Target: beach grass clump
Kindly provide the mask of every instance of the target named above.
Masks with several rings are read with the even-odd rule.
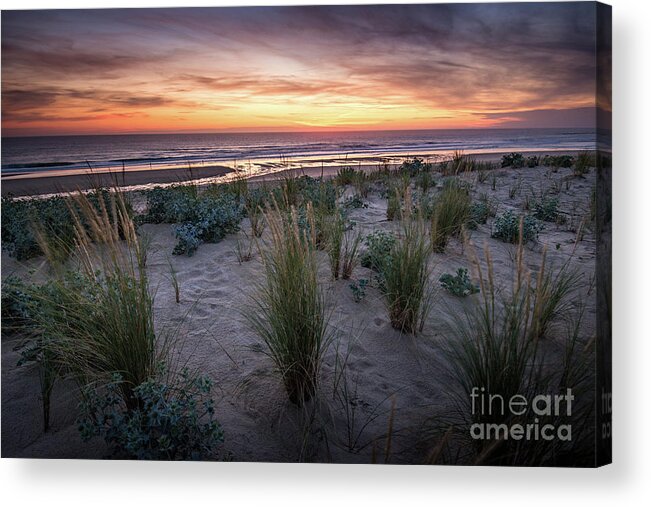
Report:
[[[574,163],[574,157],[570,155],[545,155],[541,160],[541,165],[554,168],[570,168]]]
[[[363,198],[367,198],[370,190],[370,183],[371,181],[369,175],[364,170],[359,170],[354,173],[352,183],[354,188],[358,195]]]
[[[470,464],[531,466],[560,464],[569,457],[584,459],[590,455],[591,439],[578,434],[569,441],[540,439],[528,440],[508,438],[509,428],[514,424],[525,426],[538,416],[529,409],[516,415],[513,411],[496,409],[495,403],[490,409],[479,402],[481,395],[484,399],[511,400],[514,396],[530,400],[539,395],[566,394],[569,387],[578,401],[578,393],[588,393],[592,382],[588,374],[591,357],[589,347],[579,347],[578,334],[581,310],[571,312],[575,323],[563,345],[561,367],[549,370],[546,366],[548,360],[543,353],[536,319],[542,302],[549,299],[547,286],[539,280],[558,278],[558,274],[549,273],[544,261],[537,272],[531,274],[525,266],[523,246],[521,242],[517,249],[512,287],[498,285],[488,248],[485,249],[485,263],[480,263],[477,256],[471,253],[472,261],[478,273],[482,296],[474,301],[475,305],[453,324],[452,335],[446,344],[445,351],[450,361],[449,373],[459,389],[448,392],[453,404],[457,408],[458,424],[461,438],[465,443],[468,454],[464,459]],[[589,420],[592,404],[576,401],[571,414],[563,413],[545,416],[544,423],[551,423],[556,429],[561,424],[569,423],[581,429]],[[468,438],[468,428],[475,432],[483,431],[486,438]],[[505,427],[507,437],[498,437]]]
[[[415,216],[403,217],[402,233],[391,249],[388,260],[383,267],[384,294],[392,327],[405,334],[416,334],[422,330],[430,307],[431,297],[431,291],[429,279],[429,246],[426,239],[425,228],[421,220]]]
[[[579,288],[583,278],[580,272],[566,263],[557,270],[549,269],[546,265],[546,251],[544,251],[542,261],[535,287],[532,317],[532,333],[535,338],[542,338],[546,336],[553,321],[571,314],[575,306],[572,297]]]
[[[386,217],[388,221],[393,221],[399,217],[401,211],[402,205],[402,201],[399,190],[397,188],[393,189],[390,189],[387,198],[387,204]]]
[[[338,169],[337,173],[335,177],[335,181],[338,186],[344,186],[353,184],[355,180],[356,175],[357,171],[352,167],[346,166]]]
[[[588,151],[580,151],[577,155],[576,159],[574,163],[574,175],[578,177],[583,176],[589,172],[591,167],[596,167],[596,156],[594,152]]]
[[[82,440],[87,441],[95,437],[102,437],[111,451],[113,459],[164,460],[198,460],[210,458],[216,446],[223,441],[223,430],[214,417],[215,412],[214,403],[211,397],[212,381],[206,377],[193,376],[185,369],[177,378],[165,379],[165,372],[161,372],[157,377],[145,381],[132,389],[137,410],[127,410],[120,394],[124,380],[120,374],[115,374],[110,382],[100,388],[94,385],[85,387],[80,408],[81,413],[77,421]]]
[[[319,373],[324,353],[329,341],[326,303],[318,282],[314,226],[308,229],[299,229],[297,212],[293,208],[287,213],[276,208],[266,213],[271,240],[260,249],[265,271],[265,279],[254,299],[254,307],[248,315],[253,328],[265,343],[267,352],[280,374],[290,400],[299,405],[313,397],[317,389]],[[307,220],[313,224],[313,211],[308,203]]]
[[[525,166],[525,161],[524,156],[520,153],[513,152],[509,154],[503,155],[501,161],[501,167],[521,168]]]
[[[471,172],[477,170],[483,170],[492,168],[491,165],[478,164],[475,159],[464,154],[461,150],[454,151],[450,160],[446,160],[439,164],[439,169],[444,176],[457,176],[461,174]]]
[[[478,293],[480,289],[478,285],[473,284],[468,274],[467,268],[458,268],[457,272],[453,275],[448,273],[443,274],[439,279],[439,281],[442,287],[452,294],[458,297],[466,297],[466,296]]]
[[[455,180],[448,180],[444,186],[436,201],[430,223],[430,237],[432,250],[439,253],[444,251],[450,238],[459,234],[468,221],[471,209],[471,198],[467,188]]]
[[[60,276],[50,282],[53,295],[33,294],[38,302],[38,311],[34,314],[35,324],[44,340],[46,351],[57,365],[66,371],[83,386],[91,382],[105,382],[113,373],[119,373],[123,379],[120,392],[127,407],[133,409],[138,405],[132,389],[155,376],[157,364],[167,356],[167,339],[156,336],[153,318],[153,301],[146,268],[146,250],[131,218],[123,196],[117,192],[111,194],[109,205],[116,220],[112,220],[107,207],[101,204],[99,211],[87,196],[80,193],[74,196],[76,208],[71,207],[77,246],[74,255],[80,270],[72,278]]]
[[[510,210],[508,210],[495,218],[493,225],[492,237],[508,243],[516,244],[521,241],[524,243],[537,239],[539,232],[543,229],[543,224],[534,217],[530,215],[520,216]]]

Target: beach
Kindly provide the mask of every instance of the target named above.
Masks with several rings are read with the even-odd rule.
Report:
[[[261,256],[269,240],[268,229],[252,249],[251,259],[242,262],[239,251],[252,238],[251,222],[245,217],[238,233],[230,234],[215,244],[202,244],[192,256],[170,254],[176,241],[171,224],[144,224],[138,229],[148,246],[147,271],[155,293],[154,318],[158,332],[180,325],[182,339],[173,351],[173,360],[209,377],[215,383],[215,412],[226,436],[223,445],[207,459],[245,461],[313,461],[347,463],[426,463],[434,453],[438,462],[451,462],[433,452],[441,445],[440,423],[455,410],[450,394],[455,365],[445,353],[446,344],[455,339],[455,326],[478,301],[479,295],[456,297],[440,286],[439,277],[465,266],[476,282],[478,276],[471,260],[474,251],[483,260],[483,250],[490,252],[492,277],[507,289],[513,283],[518,247],[493,237],[495,217],[470,232],[468,242],[459,236],[451,239],[443,252],[430,254],[429,282],[432,288],[432,306],[421,332],[414,336],[394,329],[388,316],[385,298],[374,280],[374,271],[357,265],[350,280],[332,280],[326,251],[317,251],[318,281],[325,297],[333,339],[324,356],[317,398],[302,408],[290,402],[275,367],[247,317],[265,274]],[[590,282],[596,263],[596,237],[593,229],[585,225],[595,180],[595,170],[577,178],[571,168],[495,168],[482,175],[474,171],[452,177],[468,184],[473,200],[489,196],[498,216],[509,210],[520,214],[534,196],[552,192],[565,219],[556,223],[545,223],[536,240],[526,245],[524,262],[528,272],[535,272],[544,264],[555,269],[569,265],[582,279],[567,300],[566,315],[583,308],[583,317],[578,337],[583,348],[595,334],[596,308]],[[2,339],[2,457],[101,458],[109,453],[105,443],[98,438],[82,443],[76,425],[78,395],[73,381],[63,381],[54,386],[50,430],[42,432],[38,366],[34,362],[18,367],[20,336]],[[361,207],[350,209],[348,218],[363,237],[377,230],[401,234],[401,220],[387,220],[387,198],[373,186]],[[2,251],[2,278],[15,275],[28,280],[43,280],[51,276],[42,256],[21,263]],[[548,363],[560,365],[564,354],[567,326],[565,315],[555,318],[541,345]],[[369,280],[363,299],[357,302],[350,283]],[[353,185],[344,185],[339,201],[344,202],[357,194]],[[435,192],[441,192],[446,177],[434,172]],[[180,298],[177,304],[170,273],[172,268],[178,283]],[[346,375],[343,381],[337,365],[346,357]],[[345,381],[348,395],[341,397],[341,383]],[[306,174],[315,177],[316,168]]]

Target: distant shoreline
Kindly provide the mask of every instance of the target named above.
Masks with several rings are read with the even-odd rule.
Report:
[[[235,171],[227,166],[213,165],[193,168],[191,172],[186,168],[129,170],[124,173],[124,181],[122,171],[47,176],[39,174],[38,176],[13,178],[8,175],[2,178],[1,189],[2,196],[25,197],[85,190],[101,186],[105,187],[112,186],[116,183],[121,187],[133,187],[148,185],[198,182],[204,185],[206,179],[219,178]],[[280,169],[272,172],[246,177],[252,182],[273,181],[288,175],[317,177],[321,176],[330,177],[336,175],[337,171],[346,164],[336,159],[330,159],[329,165],[287,169]],[[531,156],[543,156],[547,154],[561,155],[562,154],[575,155],[579,150],[523,150],[518,151]],[[483,161],[498,161],[508,152],[490,153],[467,153],[466,156]],[[364,170],[371,171],[378,169],[378,157],[370,157],[367,163],[353,163],[348,165]],[[399,163],[400,157],[394,157],[390,163],[393,167]],[[422,155],[425,159],[428,155]]]

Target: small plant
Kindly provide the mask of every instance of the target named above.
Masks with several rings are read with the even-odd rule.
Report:
[[[362,266],[373,270],[378,273],[383,273],[390,260],[390,254],[396,242],[396,238],[393,233],[378,230],[367,235],[364,241],[366,249],[359,258]]]
[[[358,195],[363,198],[367,198],[368,196],[370,185],[370,179],[367,173],[361,170],[355,172],[353,179],[353,185]]]
[[[253,257],[253,246],[255,242],[253,237],[250,237],[246,232],[242,232],[243,239],[239,236],[237,237],[236,250],[236,254],[239,264],[250,261]]]
[[[161,380],[147,380],[134,388],[133,393],[137,408],[127,408],[119,394],[124,379],[118,374],[114,375],[112,381],[101,389],[90,387],[86,389],[80,406],[81,415],[77,421],[82,438],[86,441],[93,437],[102,436],[111,449],[114,458],[149,460],[199,460],[210,457],[216,445],[223,441],[223,431],[214,417],[214,403],[210,396],[213,382],[203,377],[192,378],[186,370],[173,386]]]
[[[479,183],[483,184],[484,183],[488,180],[489,172],[487,171],[482,171],[484,170],[477,172],[477,178]]]
[[[596,167],[596,157],[594,153],[589,151],[582,151],[577,154],[576,160],[574,164],[574,176],[579,177],[583,176],[589,172],[591,167]]]
[[[518,177],[515,183],[510,186],[509,189],[509,199],[513,199],[520,193],[522,185],[522,179]]]
[[[300,229],[295,208],[286,213],[276,208],[267,212],[266,216],[270,235],[270,242],[259,249],[265,268],[265,279],[253,300],[254,306],[248,315],[253,328],[265,343],[269,355],[281,376],[290,401],[299,405],[313,397],[317,388],[318,378],[324,352],[330,340],[327,328],[328,320],[324,298],[319,287],[317,273],[315,228],[312,207],[308,202],[306,217],[310,228]]]
[[[468,274],[468,270],[465,268],[459,268],[455,276],[447,273],[441,276],[439,279],[441,286],[457,297],[466,297],[466,296],[478,293],[480,290],[479,286],[472,283]]]
[[[386,215],[387,220],[392,221],[400,214],[401,208],[401,200],[398,189],[392,189],[394,190],[389,190]]]
[[[364,202],[361,196],[356,194],[356,195],[350,197],[343,203],[343,207],[347,209],[351,209],[368,208],[368,204]]]
[[[352,281],[349,285],[353,295],[353,300],[358,303],[362,301],[366,296],[366,288],[368,284],[368,279],[360,279],[356,281]]]
[[[521,240],[524,243],[536,239],[543,226],[540,222],[530,215],[526,215],[522,217],[509,210],[498,216],[497,216],[493,224],[493,230],[492,237],[508,243],[517,243]]]
[[[525,160],[522,153],[516,153],[514,152],[507,155],[503,155],[501,161],[501,167],[505,167],[520,168],[524,167],[525,163]]]
[[[337,185],[342,186],[353,184],[355,178],[356,170],[349,166],[345,166],[347,167],[340,168],[337,173],[335,180]]]
[[[526,158],[526,166],[529,168],[534,168],[539,166],[540,164],[540,157],[536,156],[530,156]]]
[[[471,204],[469,213],[468,228],[471,229],[477,229],[478,225],[486,224],[487,220],[491,214],[491,209],[487,201],[483,201],[479,200],[481,201],[476,201]]]
[[[534,218],[547,222],[554,222],[558,223],[562,216],[558,210],[558,199],[554,198],[544,198],[534,202],[531,206]]]
[[[350,279],[359,259],[359,248],[361,241],[361,235],[350,230],[347,230],[344,235],[343,248],[341,259],[341,277],[345,280]]]
[[[454,180],[450,180],[444,187],[436,202],[431,221],[430,233],[432,250],[439,253],[444,251],[450,237],[457,235],[461,232],[462,227],[467,223],[470,213],[471,198],[467,189]]]
[[[384,293],[392,327],[404,333],[416,334],[422,330],[430,305],[429,262],[428,263],[429,250],[423,225],[418,219],[411,217],[404,217],[402,235],[392,248],[389,256],[389,260],[384,267]]]

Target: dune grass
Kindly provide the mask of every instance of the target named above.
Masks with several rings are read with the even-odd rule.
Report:
[[[516,395],[531,399],[537,395],[564,391],[568,386],[576,393],[590,391],[589,366],[591,359],[591,349],[579,346],[578,337],[582,310],[570,311],[566,297],[575,279],[574,275],[564,268],[555,273],[550,272],[544,261],[536,273],[530,273],[525,266],[523,245],[520,241],[516,255],[512,288],[504,286],[496,281],[489,249],[485,248],[485,263],[480,262],[472,247],[468,247],[472,262],[478,274],[481,290],[475,306],[455,322],[452,335],[444,348],[450,362],[450,376],[460,389],[450,391],[451,400],[457,411],[464,444],[468,454],[465,459],[473,464],[507,465],[554,465],[575,454],[589,460],[591,440],[581,434],[571,443],[544,440],[528,441],[509,439],[474,440],[468,437],[468,428],[475,424],[491,424],[496,425],[531,422],[532,415],[528,413],[518,416],[507,411],[491,413],[471,409],[472,390],[485,389],[486,393],[500,396],[507,400]],[[562,344],[563,349],[560,367],[548,369],[541,337],[543,322],[547,324],[562,308],[574,320]],[[577,407],[571,417],[562,416],[552,421],[557,424],[569,421],[581,426],[588,420],[591,408],[588,402]],[[552,281],[560,281],[564,289],[552,290]]]
[[[437,199],[432,216],[430,226],[430,238],[432,250],[439,253],[444,251],[451,237],[459,234],[464,226],[469,220],[471,209],[471,198],[467,189],[461,185],[455,180],[450,180],[444,187]]]
[[[431,301],[431,288],[429,278],[429,248],[423,223],[419,216],[405,214],[402,221],[402,233],[393,246],[383,270],[384,294],[392,327],[404,333],[415,334],[421,331],[428,313]]]
[[[294,208],[285,213],[276,207],[265,214],[270,234],[270,241],[262,247],[260,253],[264,263],[265,279],[254,299],[254,306],[247,315],[255,331],[264,341],[269,355],[280,374],[290,400],[299,405],[313,397],[317,389],[319,372],[324,352],[329,342],[328,317],[325,300],[318,283],[313,211],[310,202],[307,206],[307,219],[312,227],[299,229],[298,216]]]
[[[169,343],[155,334],[153,316],[153,301],[146,270],[146,249],[131,220],[124,196],[116,191],[106,200],[100,200],[99,210],[82,192],[74,196],[74,205],[70,209],[74,224],[77,244],[74,260],[79,270],[73,284],[68,277],[58,276],[52,283],[54,297],[37,293],[39,310],[36,314],[36,324],[45,340],[46,351],[59,368],[69,373],[82,385],[95,382],[105,382],[113,373],[122,376],[121,391],[126,407],[136,408],[132,389],[153,377],[159,364],[166,358]],[[47,253],[47,243],[41,246]]]

